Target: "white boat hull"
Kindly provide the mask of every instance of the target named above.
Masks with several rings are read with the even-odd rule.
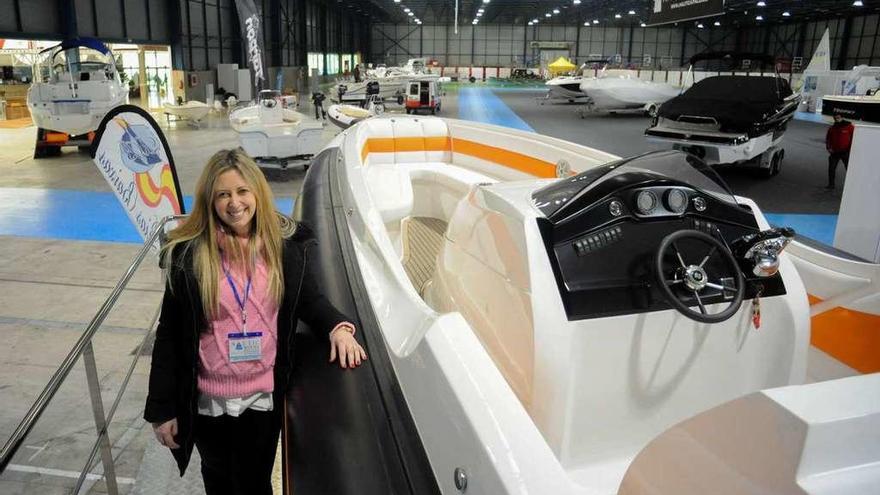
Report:
[[[258,104],[235,110],[230,116],[230,125],[238,133],[240,145],[249,156],[256,158],[274,159],[301,158],[312,156],[321,149],[323,128],[321,123],[308,120],[301,114],[292,110],[276,107],[270,112],[262,112]]]
[[[189,101],[181,105],[166,104],[164,108],[164,113],[175,116],[179,118],[198,123],[200,121],[210,113],[211,107],[206,104],[199,101]]]
[[[668,84],[657,83],[630,78],[606,77],[604,78],[592,78],[584,80],[580,87],[581,91],[589,97],[595,109],[601,110],[634,109],[644,108],[652,104],[660,104],[678,95],[680,90]]]
[[[579,100],[588,96],[579,89],[583,78],[579,76],[561,76],[550,80],[545,83],[548,90],[548,97],[554,99]]]
[[[127,91],[123,90],[122,85],[115,81],[90,81],[77,83],[77,89],[74,94],[67,82],[53,84],[47,83],[35,83],[31,85],[27,97],[28,107],[35,125],[40,128],[75,135],[81,135],[97,129],[106,113],[114,107],[127,103],[128,98]]]

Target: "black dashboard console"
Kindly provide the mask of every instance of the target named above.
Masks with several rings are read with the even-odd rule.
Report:
[[[656,152],[594,168],[568,179],[561,180],[535,192],[532,200],[545,215],[538,223],[569,320],[574,320],[662,310],[671,307],[661,294],[652,266],[661,242],[669,234],[682,230],[696,230],[714,237],[729,250],[734,241],[746,235],[758,233],[759,229],[751,210],[738,204],[718,176],[695,158],[680,152]],[[676,246],[685,265],[705,264],[704,268],[715,285],[726,287],[733,276],[729,266],[712,257],[704,261],[708,254],[706,245],[684,238]],[[745,282],[744,299],[785,294],[785,287],[779,274],[764,278],[753,276],[746,260],[737,259]],[[731,298],[728,291],[708,288],[699,294],[704,304],[723,303]],[[681,297],[688,304],[689,293],[682,293]]]

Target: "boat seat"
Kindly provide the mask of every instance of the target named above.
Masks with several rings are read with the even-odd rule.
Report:
[[[450,133],[444,120],[432,118],[373,118],[359,123],[357,131],[356,148],[365,168],[381,164],[408,164],[432,162],[451,163],[452,155]]]
[[[413,192],[410,177],[407,170],[392,164],[376,164],[366,168],[364,172],[364,177],[370,192],[374,204],[381,214],[384,224],[398,221],[410,215],[413,205]]]

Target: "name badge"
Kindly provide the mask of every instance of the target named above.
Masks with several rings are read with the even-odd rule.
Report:
[[[228,334],[229,354],[229,359],[231,363],[260,360],[261,358],[261,348],[262,332],[249,332],[245,333],[232,333]]]

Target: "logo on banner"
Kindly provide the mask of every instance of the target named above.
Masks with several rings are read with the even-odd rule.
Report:
[[[149,235],[161,217],[170,214],[180,214],[182,210],[177,194],[172,170],[169,162],[165,155],[163,146],[149,123],[133,124],[118,114],[107,124],[117,124],[114,126],[108,125],[101,140],[110,146],[100,146],[95,157],[95,162],[118,197],[130,218],[141,235],[145,237]],[[114,147],[111,143],[115,137],[118,141]],[[161,207],[163,197],[166,205]]]
[[[246,36],[248,40],[248,50],[250,62],[254,72],[254,79],[256,84],[259,80],[264,80],[262,64],[262,55],[260,49],[258,35],[259,31],[260,21],[257,15],[253,14],[245,20],[246,32]]]

